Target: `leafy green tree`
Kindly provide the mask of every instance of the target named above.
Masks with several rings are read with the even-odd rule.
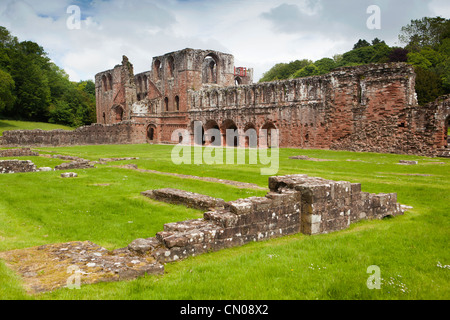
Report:
[[[354,45],[353,50],[357,49],[371,46],[371,45],[368,41],[361,39]]]
[[[6,111],[10,111],[12,108],[14,104],[15,100],[14,92],[15,84],[13,79],[10,74],[0,69],[0,113],[6,110]]]
[[[318,71],[318,74],[326,74],[330,72],[337,67],[337,66],[336,62],[332,59],[328,58],[324,58],[319,60],[318,60],[313,64],[317,67]]]
[[[319,68],[313,64],[308,64],[310,65],[306,66],[303,68],[294,73],[293,78],[298,78],[311,76],[320,74],[319,73]]]
[[[436,46],[444,39],[450,36],[450,19],[446,19],[441,17],[423,17],[425,18],[413,20],[406,26],[402,27],[399,37],[400,42],[406,45],[409,50],[416,52],[427,46]]]
[[[435,100],[442,95],[446,93],[443,87],[441,78],[435,73],[431,71],[424,69],[420,67],[415,67],[416,79],[416,91],[418,99],[418,104],[422,105]]]

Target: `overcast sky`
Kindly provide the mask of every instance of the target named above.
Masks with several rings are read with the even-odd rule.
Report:
[[[276,63],[305,59],[317,60],[350,50],[359,39],[371,40],[377,37],[392,46],[398,44],[398,35],[402,26],[406,25],[413,19],[438,16],[450,18],[450,1],[446,0],[0,0],[0,23],[21,41],[28,40],[34,41],[43,46],[51,59],[68,73],[73,81],[93,79],[96,73],[113,68],[122,61],[122,55],[126,55],[133,64],[136,73],[150,70],[152,58],[170,52],[187,48],[215,50],[233,54],[235,58],[235,65],[254,68],[256,81]],[[367,8],[375,4],[380,10],[380,29],[368,29],[367,22],[375,12],[367,13]],[[81,13],[80,29],[74,25],[76,12],[67,10],[72,5],[77,5]]]

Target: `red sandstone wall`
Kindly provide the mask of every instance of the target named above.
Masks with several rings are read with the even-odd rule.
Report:
[[[31,147],[42,146],[60,146],[83,145],[112,144],[135,144],[146,143],[145,125],[131,122],[122,122],[122,123],[111,125],[104,125],[98,124],[79,128],[73,131],[57,130],[50,131],[36,130],[28,130],[6,131],[3,134],[3,146],[27,146]]]

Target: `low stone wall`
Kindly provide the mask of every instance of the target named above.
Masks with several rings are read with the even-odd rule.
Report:
[[[25,161],[17,160],[0,160],[0,174],[18,173],[35,172],[37,171],[37,169],[33,162],[29,161],[30,160]]]
[[[56,171],[59,170],[64,170],[83,169],[87,169],[94,168],[94,166],[90,164],[88,160],[76,160],[78,161],[74,161],[67,163],[63,163],[60,165],[56,166],[54,170]]]
[[[311,235],[331,232],[347,228],[351,223],[364,219],[376,219],[403,214],[403,210],[397,202],[396,193],[384,194],[374,194],[361,192],[361,184],[339,181],[334,181],[300,175],[291,175],[280,177],[270,177],[269,182],[270,192],[264,197],[255,197],[222,203],[218,200],[221,205],[204,213],[204,218],[168,224],[164,225],[164,231],[157,233],[156,238],[139,239],[129,245],[129,249],[138,248],[141,252],[146,242],[159,242],[159,248],[155,249],[154,245],[148,247],[153,257],[161,263],[170,262],[211,251],[242,245],[251,242],[299,233]],[[144,194],[160,201],[179,204],[184,202],[191,207],[193,203],[202,203],[205,196],[172,189],[146,191]],[[209,198],[209,208],[215,203]]]
[[[31,293],[48,291],[68,285],[66,272],[55,277],[55,266],[60,270],[74,268],[79,270],[80,280],[82,284],[130,279],[147,274],[163,274],[165,263],[208,252],[241,245],[254,241],[259,241],[299,233],[314,234],[325,233],[345,229],[353,222],[363,219],[380,219],[386,216],[403,214],[402,208],[396,201],[396,194],[374,194],[362,192],[360,184],[309,177],[304,174],[269,178],[270,192],[264,197],[254,197],[227,202],[204,195],[173,189],[152,190],[142,194],[158,200],[170,203],[183,204],[193,207],[210,208],[204,214],[204,218],[174,223],[164,224],[164,231],[157,233],[155,237],[135,240],[126,247],[109,251],[88,241],[49,245],[34,248],[1,252],[0,256],[10,267],[23,277],[23,280]]]
[[[0,157],[15,157],[34,156],[39,156],[39,153],[37,152],[31,151],[31,149],[29,148],[23,148],[19,149],[12,149],[0,150]]]
[[[72,131],[64,130],[54,130],[50,131],[38,130],[21,130],[5,131],[1,142],[3,146],[8,147],[27,146],[27,147],[87,145],[116,144],[137,144],[146,143],[145,124],[138,123],[131,121],[124,121],[120,123],[110,125],[94,124],[90,126],[84,126]]]
[[[153,190],[142,192],[143,195],[158,201],[162,201],[177,204],[181,204],[191,208],[202,210],[208,210],[222,207],[223,208],[225,204],[224,200],[211,197],[186,191],[167,188],[168,189]]]

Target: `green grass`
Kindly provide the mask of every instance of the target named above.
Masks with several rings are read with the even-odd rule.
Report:
[[[32,129],[51,130],[60,129],[67,130],[72,130],[75,129],[67,126],[47,123],[37,122],[22,121],[8,120],[4,120],[0,119],[0,136],[2,136],[4,131],[15,130],[34,130]]]
[[[331,179],[362,183],[363,192],[397,192],[399,202],[414,207],[403,216],[381,221],[365,221],[352,225],[349,229],[329,234],[313,236],[296,235],[206,254],[166,265],[164,276],[147,276],[131,281],[81,286],[80,290],[63,289],[30,297],[21,288],[20,280],[0,262],[0,296],[5,299],[293,299],[450,299],[450,269],[438,266],[450,265],[449,237],[450,160],[423,157],[337,151],[284,149],[280,153],[280,169],[277,175],[299,173]],[[58,172],[6,175],[0,176],[0,252],[50,243],[89,240],[110,249],[122,247],[139,237],[149,237],[161,230],[164,223],[201,217],[201,211],[151,201],[139,195],[141,191],[164,187],[173,187],[231,200],[244,197],[265,195],[264,191],[240,189],[225,185],[116,168],[101,164],[97,169],[75,170],[81,177],[71,180],[61,180]],[[112,164],[136,163],[139,168],[249,182],[267,187],[267,176],[261,176],[259,169],[264,165],[174,165],[170,157],[172,146],[130,145],[90,146],[63,148],[41,148],[40,151],[79,156],[93,160],[111,157],[139,157],[139,160],[117,162]],[[380,266],[383,281],[381,290],[369,290],[366,285],[368,277],[367,268],[372,265]],[[318,162],[287,159],[298,154],[336,161]],[[397,165],[400,159],[420,161],[418,166]]]

